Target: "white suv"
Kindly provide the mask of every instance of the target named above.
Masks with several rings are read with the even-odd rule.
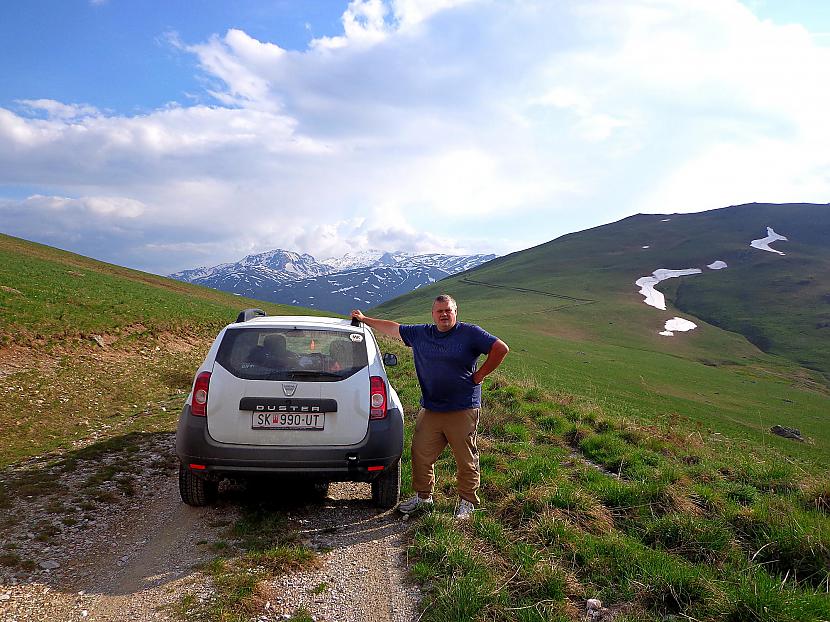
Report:
[[[371,481],[373,502],[386,509],[397,504],[400,488],[400,461],[403,445],[403,409],[395,390],[390,386],[383,366],[397,364],[394,354],[382,355],[370,328],[339,318],[300,316],[267,316],[260,310],[248,309],[219,333],[198,371],[178,423],[176,449],[180,461],[179,482],[183,502],[197,506],[211,503],[215,498],[219,481],[224,477],[235,478],[253,475],[270,475],[310,480],[323,491],[331,481]]]

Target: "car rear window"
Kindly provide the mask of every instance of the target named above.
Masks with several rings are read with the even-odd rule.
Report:
[[[278,328],[236,328],[227,330],[218,351],[216,362],[235,376],[243,379],[262,380],[338,381],[349,377],[368,365],[366,345],[363,333],[320,329]]]

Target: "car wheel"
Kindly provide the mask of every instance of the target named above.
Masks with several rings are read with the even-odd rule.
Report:
[[[313,493],[315,497],[322,500],[326,498],[329,494],[330,482],[326,481],[318,481],[313,484]]]
[[[389,509],[395,506],[399,500],[401,481],[401,464],[400,459],[385,470],[382,475],[371,483],[372,495],[373,503],[378,507],[385,509]]]
[[[203,506],[212,504],[217,498],[218,483],[210,481],[193,473],[193,471],[180,463],[179,470],[179,489],[182,500],[187,504],[193,506]]]

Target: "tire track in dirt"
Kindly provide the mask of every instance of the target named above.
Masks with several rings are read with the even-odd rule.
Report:
[[[84,580],[82,589],[94,598],[88,609],[90,619],[105,622],[124,620],[166,620],[177,619],[166,610],[184,594],[199,586],[206,586],[208,582],[194,567],[212,556],[197,543],[218,537],[215,518],[219,508],[193,508],[182,503],[178,498],[177,479],[171,476],[138,515],[129,515],[112,527],[106,539],[109,549]],[[101,571],[105,568],[112,569],[112,575]],[[207,595],[208,590],[202,589],[202,596]]]
[[[320,622],[412,622],[420,591],[406,580],[405,548],[407,524],[393,511],[381,512],[372,506],[368,484],[332,484],[329,498],[311,504],[287,496],[282,505],[269,498],[282,489],[266,483],[252,485],[249,490],[222,490],[216,507],[194,508],[181,503],[175,471],[148,476],[137,494],[101,513],[91,529],[69,530],[38,554],[61,560],[59,568],[47,570],[36,569],[27,576],[0,574],[0,622],[83,620],[98,622],[160,622],[180,620],[171,607],[189,593],[202,602],[215,595],[210,579],[198,570],[199,564],[216,557],[209,544],[228,538],[227,527],[235,521],[246,504],[263,503],[286,515],[290,526],[298,531],[301,542],[319,552],[321,561],[315,568],[265,580],[259,591],[267,596],[259,613],[250,619],[258,622],[282,620],[304,608]],[[26,517],[28,522],[42,520],[36,513]],[[159,451],[157,444],[145,451]]]
[[[308,546],[324,552],[319,567],[280,577],[269,583],[268,592],[277,611],[285,615],[305,608],[318,622],[410,622],[417,617],[416,606],[421,596],[419,588],[407,580],[405,551],[408,525],[395,510],[382,512],[371,505],[369,484],[337,483],[332,485],[329,497],[322,502],[292,513],[299,535]]]

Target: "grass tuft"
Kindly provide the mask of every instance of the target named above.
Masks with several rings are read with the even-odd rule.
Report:
[[[751,507],[740,510],[733,516],[732,523],[756,563],[764,565],[768,570],[796,583],[801,582],[814,587],[827,584],[830,579],[830,524],[825,516],[820,513],[800,508],[796,498],[774,498],[761,500]]]
[[[174,609],[184,619],[196,619],[206,622],[222,622],[250,619],[261,612],[267,591],[265,585],[266,580],[298,569],[315,565],[319,559],[315,552],[296,542],[296,533],[288,527],[286,518],[282,512],[266,506],[257,505],[244,508],[242,516],[230,525],[223,521],[219,526],[226,526],[229,541],[221,540],[209,544],[211,549],[220,555],[202,567],[202,571],[212,580],[215,590],[214,594],[205,601],[198,601],[188,596],[181,597]],[[308,620],[308,612],[297,611],[291,619]],[[322,584],[316,587],[323,591],[327,588]]]

